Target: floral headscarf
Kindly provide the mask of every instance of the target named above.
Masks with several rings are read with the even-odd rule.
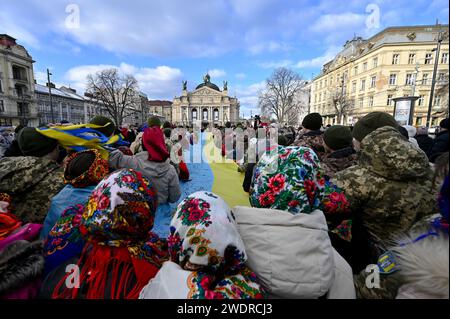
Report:
[[[163,261],[167,260],[167,243],[151,232],[157,207],[156,192],[150,182],[138,172],[130,169],[122,169],[111,174],[103,179],[97,186],[92,193],[82,215],[80,229],[81,234],[87,243],[80,259],[82,266],[80,273],[80,282],[88,282],[87,298],[104,298],[107,279],[111,278],[112,285],[110,298],[136,299],[140,291],[157,272]],[[76,297],[77,289],[69,289],[76,292],[69,292],[69,297]],[[129,282],[132,272],[136,278],[136,283]],[[59,284],[64,284],[64,278]],[[132,290],[128,290],[131,284]]]
[[[287,211],[293,214],[303,213],[309,214],[318,209],[324,212],[328,221],[332,221],[330,229],[348,242],[351,238],[351,220],[347,219],[349,212],[349,203],[343,191],[326,179],[321,169],[318,157],[310,148],[294,146],[286,147],[280,145],[276,151],[264,154],[256,166],[253,178],[253,186],[250,192],[250,202],[253,207],[274,209]]]
[[[78,205],[68,207],[62,214],[49,233],[47,238],[45,241],[43,250],[45,259],[45,273],[49,273],[55,268],[67,260],[81,253],[85,244],[81,236],[79,229],[81,222],[81,218],[84,208],[82,204],[76,204]]]
[[[237,229],[234,218],[230,209],[223,199],[212,193],[206,192],[196,192],[180,203],[171,223],[171,233],[168,239],[169,251],[172,260],[189,270],[194,270],[188,278],[188,284],[190,292],[188,298],[200,299],[233,298],[239,299],[250,298],[264,298],[264,292],[258,283],[256,275],[247,268],[245,264],[247,258],[244,246]]]
[[[109,168],[108,161],[102,158],[101,154],[98,150],[94,149],[91,149],[74,153],[73,153],[66,158],[65,163],[64,176],[64,180],[66,184],[70,184],[77,188],[83,188],[91,185],[95,185],[105,177],[109,172]],[[71,164],[76,165],[74,161],[76,161],[85,154],[93,154],[94,158],[92,163],[87,170],[78,176],[72,176],[71,168]]]
[[[325,179],[321,169],[317,155],[310,148],[292,146],[288,147],[278,146],[278,152],[272,152],[264,155],[258,163],[255,170],[253,187],[250,194],[250,202],[253,207],[277,209],[291,212],[293,214],[304,213],[308,214],[317,209],[330,213],[344,211],[348,209],[348,202],[342,191]]]
[[[0,240],[4,239],[7,237],[23,224],[20,221],[17,216],[11,213],[11,204],[12,200],[11,196],[5,193],[0,193]]]

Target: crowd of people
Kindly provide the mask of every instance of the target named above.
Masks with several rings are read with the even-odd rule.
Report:
[[[448,118],[440,123],[440,132],[432,139],[424,127],[401,126],[387,113],[371,112],[352,126],[336,125],[324,127],[321,114],[309,113],[298,129],[257,122],[217,127],[212,130],[215,144],[223,156],[234,160],[243,180],[242,191],[248,193],[249,205],[232,207],[219,195],[208,190],[196,192],[181,199],[180,183],[189,183],[194,171],[185,164],[184,152],[201,139],[192,129],[184,130],[153,116],[140,128],[116,127],[113,121],[98,115],[85,127],[100,140],[110,141],[116,135],[122,138],[104,144],[104,148],[66,148],[59,138],[53,138],[36,128],[18,127],[2,135],[0,159],[0,299],[64,298],[101,299],[231,299],[310,298],[346,299],[365,298],[449,298],[449,249],[448,245],[449,181]],[[166,236],[158,236],[152,230],[159,205],[180,201],[171,220]],[[246,138],[243,155],[236,151],[236,135],[231,128],[250,128],[268,132],[268,139]],[[249,161],[251,151],[256,153],[256,161]],[[374,264],[378,277],[368,270]],[[279,134],[269,133],[275,128]]]

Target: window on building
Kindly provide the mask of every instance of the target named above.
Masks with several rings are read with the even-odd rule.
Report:
[[[409,73],[408,74],[407,72],[406,77],[405,85],[414,85],[415,79],[415,74]]]
[[[322,81],[320,81],[320,88],[322,88]]]
[[[392,106],[393,104],[393,94],[389,94],[387,98],[387,104],[388,106]]]
[[[1,78],[0,81],[0,93],[3,93],[2,82]]]
[[[364,107],[364,98],[362,97],[360,98],[359,99],[359,107],[362,108]]]
[[[422,95],[420,95],[417,101],[418,106],[422,106],[424,102],[424,96]]]
[[[318,102],[317,101],[317,94],[315,94],[314,97],[314,103]]]
[[[4,108],[4,104],[3,100],[0,100],[0,113],[2,113],[6,110]]]
[[[422,76],[422,84],[424,85],[428,85],[429,74],[428,73],[424,73]]]
[[[367,71],[367,62],[364,62],[363,65],[363,71]]]
[[[372,76],[371,79],[371,83],[370,87],[373,88],[375,88],[376,82],[376,76]]]
[[[355,93],[356,91],[356,87],[357,83],[358,82],[354,81],[352,83],[352,93]]]
[[[434,106],[440,106],[441,104],[441,96],[437,95],[434,97]]]
[[[327,79],[325,79],[324,82],[324,87],[327,87]]]
[[[192,120],[194,121],[198,119],[197,111],[198,110],[194,109],[192,111]]]
[[[356,66],[355,65],[353,74],[356,75],[358,74],[358,66]]]
[[[207,121],[208,119],[208,111],[207,109],[203,109],[202,114],[202,120]]]
[[[213,114],[214,121],[218,121],[219,119],[219,111],[218,109],[214,109]]]
[[[399,59],[400,55],[398,54],[393,54],[392,58],[392,62],[393,66],[395,64],[399,64]]]
[[[438,75],[437,80],[439,85],[440,84],[444,84],[441,82],[445,82],[446,74],[445,72],[439,72]]]
[[[361,81],[360,91],[364,91],[365,89],[365,81],[367,80],[364,79],[362,80]]]
[[[441,59],[441,63],[443,64],[447,64],[448,62],[448,53],[442,53]]]
[[[425,64],[431,64],[432,62],[432,53],[426,53],[425,58]]]
[[[373,107],[374,103],[374,96],[369,96],[369,107]]]
[[[334,84],[333,83],[333,76],[331,76],[330,79],[330,85]]]
[[[396,85],[397,74],[390,74],[389,81],[389,85]]]
[[[438,117],[432,117],[432,122],[431,126],[437,126],[438,122]]]
[[[408,64],[415,64],[416,56],[416,54],[412,53],[410,55],[409,53]]]
[[[374,57],[376,58],[373,58],[372,65],[373,63],[373,68],[376,68],[378,65],[378,57]]]

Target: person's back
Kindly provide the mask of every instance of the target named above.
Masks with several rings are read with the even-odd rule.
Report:
[[[417,149],[393,127],[386,126],[377,129],[366,136],[362,141],[358,164],[336,174],[332,181],[344,190],[350,202],[352,211],[361,215],[362,222],[369,232],[374,242],[384,242],[390,239],[392,235],[409,229],[417,220],[426,215],[433,213],[435,209],[434,200],[434,194],[432,188],[432,172],[425,153]]]
[[[449,134],[448,130],[449,126],[449,120],[448,118],[443,120],[440,123],[440,131],[436,136],[434,140],[432,148],[430,152],[430,158],[429,156],[430,161],[434,163],[437,158],[442,154],[449,151]]]
[[[302,124],[303,128],[297,139],[293,144],[293,145],[297,146],[308,147],[312,149],[317,154],[320,160],[324,156],[325,152],[324,144],[323,139],[323,132],[321,131],[322,123],[322,116],[318,113],[311,113],[306,116],[303,120]]]
[[[429,158],[433,144],[433,140],[428,134],[428,128],[426,127],[419,127],[416,134],[415,138],[418,144],[420,149],[424,151],[427,155]]]
[[[56,141],[46,137],[37,132],[36,129],[27,127],[21,130],[18,137],[18,143],[22,153],[26,156],[10,157],[0,159],[0,191],[8,194],[12,197],[15,214],[24,222],[42,223],[49,209],[51,198],[59,192],[64,186],[62,168],[58,165],[56,161],[58,154]]]
[[[357,155],[352,146],[352,137],[350,129],[347,127],[339,125],[331,126],[325,131],[323,138],[326,154],[322,157],[321,164],[322,167],[326,176],[333,177],[336,173],[356,164]]]
[[[128,156],[124,155],[119,151],[113,151],[110,155],[109,162],[110,166],[116,169],[121,168],[129,168],[134,169],[140,172],[150,179],[155,186],[158,194],[158,201],[160,204],[169,202],[171,203],[175,202],[180,198],[181,194],[179,183],[178,175],[175,169],[170,163],[169,155],[166,148],[162,131],[159,127],[154,126],[145,130],[143,137],[143,146],[145,151],[138,153],[133,156]]]

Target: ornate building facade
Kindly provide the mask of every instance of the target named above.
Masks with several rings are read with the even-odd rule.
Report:
[[[190,125],[195,121],[200,120],[204,123],[212,124],[223,125],[227,122],[235,123],[239,121],[240,104],[236,97],[230,97],[228,94],[227,82],[223,82],[223,88],[221,91],[218,86],[210,81],[210,77],[207,73],[203,79],[203,83],[198,84],[194,91],[189,92],[187,89],[187,82],[183,81],[183,88],[181,96],[174,98],[172,109],[172,123],[179,125]]]
[[[442,26],[420,26],[390,27],[380,32],[367,40],[357,37],[347,42],[334,59],[324,65],[321,73],[313,80],[311,90],[311,112],[318,112],[323,115],[325,124],[334,124],[339,122],[334,105],[334,97],[341,95],[348,102],[350,106],[344,120],[344,125],[354,123],[360,118],[373,111],[381,111],[393,114],[394,108],[394,98],[408,96],[417,96],[413,125],[426,125],[426,120],[435,59],[439,59],[436,77],[436,88],[432,104],[431,125],[437,125],[441,119],[447,116],[445,111],[448,110],[448,91],[443,93],[442,87],[448,86],[449,50],[448,25]],[[439,56],[436,56],[436,48],[439,32],[441,32],[442,44]]]
[[[34,62],[32,58],[24,47],[16,43],[16,39],[6,34],[0,34],[0,125],[17,125],[21,124],[25,125],[34,126],[38,126],[38,119],[36,99],[34,92],[34,79],[33,64]]]

